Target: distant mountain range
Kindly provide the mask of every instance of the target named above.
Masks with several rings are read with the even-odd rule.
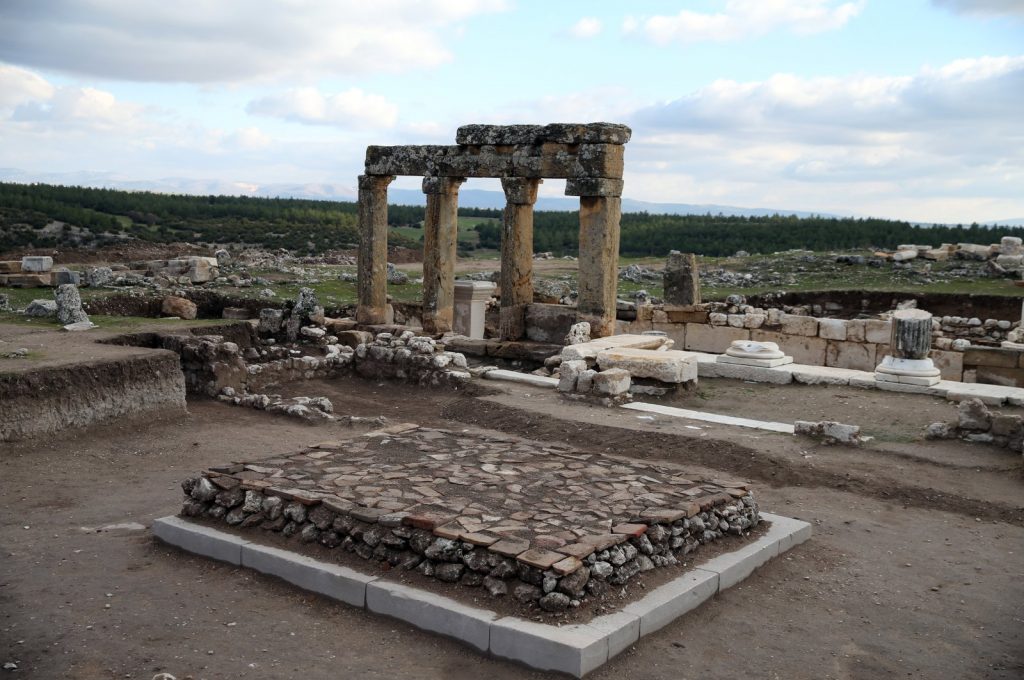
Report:
[[[358,197],[354,186],[332,183],[271,183],[265,184],[169,177],[156,180],[130,180],[108,172],[31,173],[15,168],[0,168],[0,181],[109,188],[133,191],[147,191],[196,195],[241,195],[271,198],[294,198],[320,200],[355,201]],[[779,208],[751,208],[712,204],[660,203],[623,198],[622,205],[623,212],[646,212],[654,214],[720,214],[742,216],[794,215],[798,217],[848,217],[853,215],[838,213],[821,213]],[[477,189],[463,189],[459,196],[460,206],[471,208],[502,209],[506,203],[502,192]],[[578,200],[571,197],[539,197],[535,209],[550,211],[575,211],[578,207]],[[389,191],[389,201],[395,204],[425,205],[425,196],[419,190],[394,188]],[[985,223],[997,226],[1024,226],[1024,217]]]

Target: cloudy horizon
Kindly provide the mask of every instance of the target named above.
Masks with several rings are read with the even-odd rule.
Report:
[[[354,187],[366,144],[454,143],[455,128],[467,123],[623,122],[635,131],[626,153],[625,195],[641,201],[766,207],[953,223],[988,222],[1024,216],[1024,0],[706,0],[694,2],[634,2],[626,9],[575,1],[543,4],[529,0],[380,0],[370,3],[293,0],[222,0],[218,3],[92,0],[6,0],[0,14],[0,167],[17,168],[29,179],[68,173],[110,174],[140,182],[183,176],[245,187],[279,183],[320,183]],[[562,184],[548,181],[541,193],[558,196]],[[393,186],[415,188],[417,180],[403,177]],[[473,180],[471,188],[496,188],[496,184]]]

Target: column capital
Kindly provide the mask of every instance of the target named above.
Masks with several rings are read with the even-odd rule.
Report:
[[[425,176],[422,181],[422,190],[424,194],[433,195],[442,195],[444,194],[453,195],[457,194],[462,183],[467,179],[463,177],[439,177]]]
[[[386,189],[389,184],[397,178],[393,175],[360,175],[358,178],[358,189],[363,190]]]
[[[608,178],[580,178],[576,179],[568,179],[566,183],[565,195],[569,196],[590,197],[621,197],[623,188],[623,180]]]
[[[531,178],[517,177],[501,177],[501,183],[508,203],[518,205],[532,205],[536,202],[539,184],[544,180]]]

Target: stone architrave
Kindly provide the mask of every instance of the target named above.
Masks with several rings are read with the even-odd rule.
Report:
[[[387,290],[387,187],[395,177],[362,175],[359,179],[359,211],[358,222],[361,241],[358,256],[358,296],[357,321],[362,324],[381,324],[386,322]]]
[[[444,333],[452,330],[454,311],[454,267],[457,256],[458,206],[458,190],[464,178],[425,177],[421,186],[426,196],[426,207],[424,223],[423,304],[422,322],[424,331],[430,334]]]
[[[893,312],[889,349],[889,353],[875,369],[875,380],[886,382],[894,382],[918,385],[931,385],[940,381],[940,372],[929,357],[932,333],[932,314],[924,310],[916,309],[906,309]]]
[[[527,305],[532,304],[533,290],[532,281],[533,247],[533,206],[536,202],[538,187],[542,180],[514,177],[505,177],[501,180],[507,203],[503,215],[501,250],[500,288],[501,292],[499,333],[502,340],[516,340],[525,337],[525,316]]]
[[[701,304],[701,296],[698,267],[695,254],[691,253],[684,253],[672,250],[669,254],[663,276],[665,303],[669,305],[688,306]]]
[[[579,291],[577,305],[578,320],[590,323],[592,337],[604,337],[615,334],[615,320],[620,229],[622,180],[599,179],[568,180],[565,194],[580,196],[579,266],[578,271]]]

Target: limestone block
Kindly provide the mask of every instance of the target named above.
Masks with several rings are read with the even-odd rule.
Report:
[[[514,177],[563,179],[590,178],[621,179],[623,166],[623,146],[616,144],[585,144],[573,145],[549,142],[536,145],[523,146],[483,145],[471,148],[439,145],[369,146],[366,151],[365,166],[367,175],[376,176],[401,175],[459,177]]]
[[[0,274],[20,273],[22,270],[22,264],[20,260],[16,260],[14,261],[0,261]]]
[[[977,346],[972,346],[963,353],[963,364],[970,366],[983,366],[1013,368],[1017,366],[1020,353],[1014,350],[1008,350],[1000,348],[992,348]]]
[[[864,322],[865,328],[865,342],[881,344],[888,344],[891,336],[891,322],[879,320],[867,320]]]
[[[561,362],[559,373],[559,382],[557,387],[558,391],[565,392],[571,392],[576,390],[578,379],[581,373],[587,369],[587,365],[586,361],[580,360],[570,360]]]
[[[724,352],[734,340],[751,340],[751,334],[758,332],[742,328],[735,328],[727,326],[715,326],[704,324],[688,323],[686,327],[683,347],[685,350],[718,353]]]
[[[781,319],[781,329],[783,334],[812,337],[818,335],[818,319],[813,317],[784,314]]]
[[[533,303],[526,306],[526,334],[528,339],[537,342],[563,343],[570,329],[576,322],[576,309],[565,305]]]
[[[583,144],[587,143],[614,144],[627,144],[631,136],[631,129],[624,125],[611,123],[565,124],[556,123],[547,125],[495,125],[473,124],[461,126],[456,131],[456,143],[460,145],[532,145],[550,142],[565,144]]]
[[[51,285],[52,279],[50,272],[36,274],[11,274],[5,276],[8,286],[18,288],[46,287]]]
[[[53,272],[52,279],[53,285],[58,286],[66,284],[71,284],[77,286],[81,284],[81,276],[79,272],[64,269]]]
[[[658,331],[664,333],[666,337],[674,342],[674,347],[685,347],[685,336],[686,324],[680,323],[654,323],[651,330]]]
[[[792,356],[795,363],[821,366],[825,365],[827,345],[828,341],[821,338],[786,334],[777,332],[758,330],[750,331],[752,340],[775,342],[786,355]]]
[[[700,304],[701,300],[699,276],[699,272],[695,254],[689,253],[683,253],[673,250],[669,254],[663,275],[664,295],[667,304],[684,306]]]
[[[749,329],[761,328],[765,323],[768,317],[764,314],[759,314],[754,313],[743,315],[743,327]]]
[[[675,350],[662,351],[628,348],[604,350],[597,355],[597,362],[602,371],[614,368],[624,369],[633,377],[654,379],[668,383],[682,383],[697,380],[697,359],[694,353]]]
[[[219,274],[219,265],[218,260],[214,257],[190,257],[188,260],[188,276],[192,283],[202,283],[214,280]]]
[[[875,351],[875,345],[866,343],[860,343],[836,341],[827,342],[825,366],[865,371],[873,371],[877,363],[877,359]]]
[[[191,320],[196,318],[197,312],[197,308],[196,304],[187,299],[175,296],[168,296],[163,299],[161,306],[161,313],[167,316],[175,316],[182,319]]]
[[[588,197],[601,196],[611,196],[618,197],[622,195],[623,185],[623,180],[619,179],[597,178],[578,178],[574,179],[568,179],[566,183],[565,195],[570,196]]]
[[[963,352],[947,351],[932,349],[930,355],[935,367],[940,370],[940,375],[943,380],[961,381],[963,376]]]
[[[42,273],[51,271],[53,267],[53,261],[52,257],[46,256],[24,256],[21,262],[21,271],[31,273]]]
[[[561,354],[563,360],[596,360],[598,353],[605,349],[629,347],[643,349],[656,349],[664,344],[666,340],[663,336],[655,336],[628,334],[620,334],[597,339],[584,343],[564,347]]]
[[[628,371],[617,368],[612,368],[607,370],[603,370],[593,376],[593,391],[599,394],[610,396],[616,396],[624,394],[628,392],[631,382],[631,377]]]
[[[866,328],[864,320],[845,320],[846,334],[846,340],[853,342],[866,342]]]
[[[819,319],[819,337],[829,340],[843,341],[847,340],[847,321],[840,319]]]

